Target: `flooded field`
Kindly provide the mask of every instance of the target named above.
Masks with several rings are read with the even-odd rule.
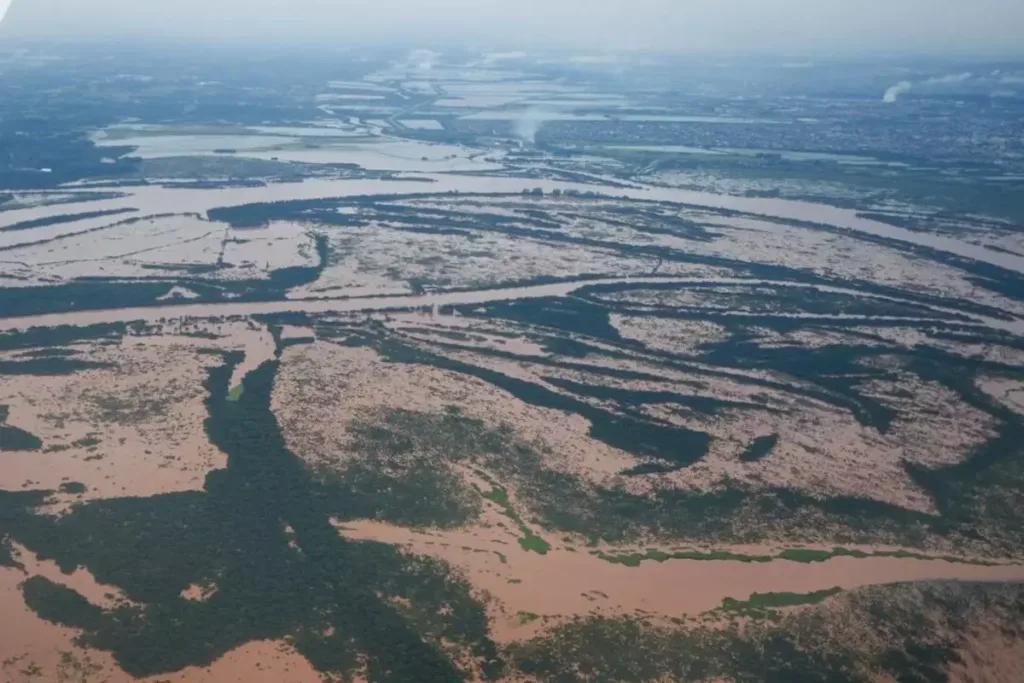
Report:
[[[63,508],[80,501],[129,496],[149,496],[175,491],[202,490],[208,473],[225,465],[225,456],[208,442],[202,426],[204,412],[202,380],[212,359],[202,351],[214,347],[245,350],[246,360],[235,383],[240,382],[245,373],[273,356],[274,343],[266,331],[238,323],[213,326],[223,338],[219,341],[177,334],[172,324],[163,335],[124,339],[118,346],[75,346],[69,358],[89,369],[73,374],[25,375],[5,376],[0,384],[0,401],[6,408],[6,422],[43,440],[42,454],[36,450],[6,452],[1,487],[8,491],[45,489],[54,492],[49,504]],[[3,360],[16,366],[20,354],[3,353]]]
[[[642,563],[638,568],[611,563],[574,546],[555,548],[542,555],[523,550],[509,533],[493,527],[453,532],[417,531],[371,522],[341,524],[339,531],[347,538],[396,544],[418,554],[437,556],[464,569],[476,587],[493,597],[492,615],[498,640],[515,640],[534,634],[538,625],[551,626],[584,614],[616,615],[640,614],[662,618],[699,615],[717,610],[726,599],[747,600],[754,594],[780,593],[805,594],[836,589],[853,590],[864,586],[930,580],[991,581],[1024,581],[1024,568],[1017,566],[995,567],[971,567],[938,560],[883,558],[837,558],[814,564],[778,560],[767,563],[684,559]],[[541,623],[521,623],[520,614],[540,614]]]
[[[19,318],[0,318],[0,330],[13,330],[52,326],[69,325],[83,326],[117,322],[147,321],[155,322],[167,319],[225,316],[245,316],[292,312],[327,313],[388,311],[440,306],[467,305],[503,300],[536,298],[562,295],[580,287],[584,281],[569,282],[503,290],[482,290],[421,295],[370,297],[351,299],[316,299],[281,302],[206,304],[172,304],[158,307],[99,310],[72,314],[57,314]],[[619,278],[586,280],[585,284],[613,284],[621,279]],[[663,277],[647,281],[664,282]]]
[[[531,451],[544,453],[544,468],[601,489],[623,488],[643,498],[654,493],[622,477],[644,459],[597,441],[590,432],[596,422],[524,403],[511,394],[496,394],[488,382],[420,365],[389,366],[376,352],[336,346],[340,331],[361,329],[359,319],[333,316],[314,326],[293,325],[275,335],[300,343],[282,355],[280,375],[268,407],[277,415],[286,443],[329,488],[339,475],[364,496],[377,458],[406,457],[396,438],[415,438],[412,454],[430,458],[463,440],[469,460],[453,464],[452,474],[464,489],[454,500],[473,516],[455,524],[442,510],[451,491],[444,487],[429,495],[441,516],[426,508],[411,519],[401,496],[379,508],[376,519],[343,513],[330,519],[341,539],[358,544],[393,546],[412,556],[438,558],[459,572],[475,595],[485,596],[489,631],[496,643],[513,645],[567,628],[578,619],[634,618],[669,624],[680,619],[720,621],[730,613],[722,606],[760,600],[759,596],[838,595],[877,585],[935,581],[1000,582],[1024,581],[1021,564],[975,556],[951,556],[940,546],[924,552],[890,545],[754,545],[704,540],[695,545],[657,541],[596,544],[579,530],[552,530],[537,495],[544,479],[488,459],[508,446],[529,464]],[[155,326],[113,348],[79,346],[80,358],[99,363],[132,352],[131,366],[121,359],[118,375],[133,367],[116,391],[123,396],[131,393],[124,380],[142,381],[149,391],[167,398],[167,391],[146,380],[145,363],[163,363],[156,372],[199,386],[201,378],[182,374],[186,356],[200,348],[240,349],[245,356],[226,381],[233,401],[249,402],[253,378],[275,360],[275,339],[258,323],[221,323],[190,316],[187,326]],[[3,595],[12,614],[23,613],[25,627],[4,641],[4,657],[45,670],[81,666],[112,681],[134,680],[106,653],[74,644],[78,629],[50,625],[23,607],[20,584],[29,575],[68,588],[105,611],[138,600],[115,585],[102,585],[84,568],[68,574],[19,542],[12,546],[16,569],[0,570]],[[173,469],[146,473],[125,462],[104,477],[100,460],[96,474],[71,465],[84,454],[102,452],[105,459],[119,457],[101,444],[118,436],[113,432],[72,449],[50,455],[47,470],[80,481],[85,491],[63,484],[40,511],[68,514],[68,503],[189,490],[174,482]],[[249,643],[220,657],[212,665],[141,680],[201,681],[214,680],[310,680],[316,670],[287,644],[269,641]],[[466,338],[496,339],[496,347],[522,358],[549,358],[546,349],[492,337],[499,328],[479,320],[446,317],[435,312],[381,317],[380,323],[411,340],[441,340],[436,334],[446,330]],[[6,422],[33,432],[51,446],[78,433],[69,421],[60,436],[29,417],[18,401],[36,405],[45,386],[35,382],[1,398],[11,406]],[[15,471],[4,489],[31,491],[59,486],[44,474]],[[396,486],[405,472],[417,472],[416,459],[385,466]],[[231,464],[221,459],[199,467],[200,476]],[[75,374],[92,387],[98,386],[94,369]],[[293,552],[303,552],[302,535],[289,542]],[[120,438],[126,453],[142,449]],[[501,440],[488,446],[492,428]],[[175,405],[188,405],[182,397],[173,397]],[[160,457],[146,449],[146,461]],[[199,424],[199,414],[183,424]],[[193,490],[209,489],[199,480]],[[714,396],[731,395],[716,387]]]
[[[308,181],[296,184],[278,184],[262,188],[219,190],[178,190],[153,187],[134,189],[126,198],[88,203],[89,212],[143,207],[147,215],[173,212],[204,213],[210,209],[257,202],[414,193],[444,194],[453,192],[491,194],[516,193],[538,187],[547,192],[594,192],[641,201],[665,202],[743,212],[760,216],[825,225],[929,248],[1024,273],[1024,256],[997,252],[952,238],[921,233],[858,217],[855,211],[828,206],[788,200],[733,197],[659,187],[645,187],[640,190],[597,186],[542,180],[524,182],[514,178],[432,175],[428,173],[399,181],[375,180]],[[6,212],[0,216],[0,228],[5,234],[0,246],[17,242],[17,233],[5,229],[23,222],[70,212],[66,206],[56,211],[52,208],[41,207]],[[403,164],[397,163],[393,167],[400,171]],[[411,147],[407,155],[416,156]],[[61,232],[71,229],[62,225]]]
[[[256,641],[228,653],[209,667],[186,669],[173,674],[138,678],[122,670],[108,653],[80,646],[76,641],[78,633],[75,629],[63,628],[42,619],[25,605],[19,584],[29,575],[55,577],[94,603],[103,603],[112,587],[98,586],[86,571],[71,578],[32,560],[26,552],[18,556],[25,570],[0,568],[0,602],[5,618],[0,628],[0,674],[10,680],[66,680],[103,681],[109,683],[133,683],[138,680],[147,683],[279,683],[284,680],[296,683],[320,683],[322,678],[306,659],[284,642]]]
[[[8,142],[0,200],[0,680],[93,683],[438,683],[895,682],[1016,683],[1024,634],[1024,535],[1019,522],[1024,486],[1024,245],[1016,218],[1014,142],[1002,118],[971,128],[958,116],[1001,117],[1002,99],[972,113],[915,93],[890,104],[873,95],[791,94],[805,69],[775,73],[770,90],[751,98],[716,64],[714,83],[699,82],[700,65],[647,63],[648,57],[343,51],[328,66],[302,62],[298,78],[246,58],[198,81],[192,67],[152,79],[105,76],[84,91],[79,73],[45,98],[0,67],[34,109],[0,113],[0,139]],[[21,130],[19,121],[74,121],[75,131]],[[928,157],[905,141],[936,140]],[[681,72],[698,81],[668,87]]]

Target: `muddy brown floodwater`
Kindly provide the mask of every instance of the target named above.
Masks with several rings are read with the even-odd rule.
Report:
[[[584,286],[605,284],[695,282],[691,279],[650,277],[652,278],[601,278],[522,287],[451,292],[420,295],[373,297],[342,299],[296,300],[244,303],[182,304],[152,307],[109,309],[19,317],[0,318],[0,331],[67,325],[79,326],[137,321],[154,322],[167,319],[228,317],[291,312],[332,313],[384,311],[486,303],[495,301],[564,296]]]
[[[135,188],[124,197],[89,203],[91,211],[142,207],[146,213],[204,213],[213,208],[252,203],[324,198],[417,193],[518,193],[525,189],[540,187],[546,192],[556,190],[601,193],[608,196],[691,205],[716,209],[725,209],[834,226],[866,234],[894,239],[910,244],[925,246],[1024,273],[1024,257],[992,250],[954,238],[913,231],[861,217],[853,210],[793,200],[733,196],[665,187],[645,186],[630,188],[583,184],[537,179],[524,180],[511,177],[405,173],[400,180],[373,179],[343,180],[309,180],[297,183],[277,183],[258,188],[240,188],[203,190],[154,187]],[[34,207],[6,212],[0,220],[0,228],[16,223],[74,211],[72,205]],[[49,237],[40,231],[61,232],[60,226],[51,230],[46,228],[32,231],[35,239]],[[0,247],[19,237],[0,238]]]
[[[275,355],[274,339],[267,329],[249,321],[205,324],[203,328],[220,336],[215,339],[183,335],[175,324],[164,325],[164,334],[125,337],[118,343],[81,344],[73,347],[77,358],[107,365],[64,375],[43,376],[19,375],[0,377],[0,404],[8,406],[8,422],[37,436],[43,443],[42,451],[7,451],[0,469],[0,490],[52,490],[45,511],[57,514],[76,502],[124,496],[149,496],[180,491],[203,490],[208,472],[226,466],[226,455],[210,443],[203,425],[207,415],[205,381],[207,368],[222,361],[204,352],[210,348],[246,352],[231,381],[235,387],[247,373]],[[73,482],[85,485],[84,491],[62,490],[62,485]]]
[[[457,531],[418,531],[372,521],[346,522],[338,528],[346,538],[382,542],[401,546],[416,553],[441,557],[462,569],[476,589],[492,595],[496,602],[490,608],[498,640],[520,639],[536,630],[537,624],[521,625],[520,612],[558,619],[587,613],[610,614],[637,613],[667,617],[695,615],[720,607],[724,598],[747,599],[753,594],[775,592],[807,593],[835,588],[852,589],[870,585],[927,580],[1024,581],[1024,565],[981,566],[937,560],[876,557],[863,558],[841,557],[824,562],[808,563],[779,560],[766,563],[734,561],[670,560],[664,562],[646,561],[635,567],[609,562],[587,552],[586,548],[558,544],[544,556],[521,548],[515,535],[495,524]]]
[[[490,302],[566,296],[583,287],[613,284],[707,283],[706,279],[666,277],[619,277],[615,278],[583,279],[540,285],[433,293],[421,295],[406,295],[336,299],[307,299],[263,302],[178,304],[158,306],[95,310],[16,317],[0,318],[0,331],[23,330],[32,327],[51,327],[65,325],[81,326],[136,321],[155,322],[169,319],[231,317],[292,312],[323,313],[341,313],[429,309],[450,306],[481,304]],[[996,329],[1024,333],[1024,321],[1003,321],[976,314],[975,319],[980,323]],[[861,319],[861,316],[837,314],[828,317],[838,320]],[[821,314],[786,314],[782,317],[799,318],[804,317],[823,318]],[[896,322],[916,320],[912,318],[876,318]],[[949,309],[935,308],[941,314]],[[820,288],[828,291],[836,288]]]
[[[840,557],[821,563],[671,560],[630,567],[605,561],[569,539],[548,538],[553,548],[544,556],[521,548],[515,528],[494,509],[488,509],[479,526],[459,531],[417,531],[370,521],[346,522],[338,531],[350,539],[387,543],[446,560],[463,570],[476,589],[491,596],[490,611],[497,640],[508,641],[530,636],[550,624],[581,614],[645,614],[664,617],[700,614],[719,607],[725,598],[746,599],[755,593],[812,591],[921,580],[1024,581],[1024,567],[1017,565],[984,566],[925,559]],[[157,187],[133,188],[120,198],[89,203],[89,212],[138,207],[146,215],[168,212],[204,214],[213,208],[259,202],[412,193],[517,193],[526,187],[603,193],[610,196],[727,209],[834,226],[865,235],[882,236],[1024,273],[1024,257],[947,237],[915,232],[859,217],[855,211],[791,200],[737,197],[652,186],[626,188],[511,178],[420,174],[405,177],[429,182],[414,183],[389,180],[314,180],[255,188],[180,190]],[[85,569],[67,575],[20,547],[14,548],[25,569],[0,567],[0,677],[9,678],[37,666],[44,680],[59,680],[70,659],[96,671],[98,681],[128,683],[135,680],[119,669],[108,653],[82,650],[74,643],[77,632],[42,620],[26,606],[19,586],[29,575],[40,575],[74,588],[94,604],[106,605],[125,599],[116,588],[99,585]],[[568,295],[580,287],[593,284],[693,282],[693,278],[634,278],[587,280],[524,287],[375,298],[298,300],[253,303],[181,304],[0,319],[0,330],[183,318],[202,318],[300,311],[316,313],[387,311]],[[174,683],[320,683],[321,676],[285,642],[259,640],[232,651],[210,666],[144,680]],[[152,473],[135,472],[125,480],[126,468],[142,466],[127,456],[149,445],[141,437],[113,429],[100,435],[112,445],[108,473],[85,452],[68,467],[55,475],[24,460],[5,484],[16,491],[30,480],[56,485],[73,475],[89,485],[91,495],[147,495]],[[13,422],[49,438],[88,439],[90,432],[77,433],[74,414],[58,426],[47,423],[31,396],[56,397],[71,389],[56,378],[42,388],[7,384]],[[194,454],[183,464],[169,462],[152,480],[173,491],[200,488],[206,471],[224,460],[199,434],[182,429],[179,448]],[[239,345],[246,350],[246,360],[232,379],[232,385],[273,354],[273,341],[265,329],[253,329],[239,336]],[[76,212],[75,204],[10,210],[0,217],[0,226]],[[30,239],[44,240],[107,224],[107,217],[34,229]],[[982,389],[1019,410],[1024,389],[996,378],[983,382]],[[196,393],[168,408],[182,411],[182,422],[201,424],[202,395]],[[204,366],[179,350],[189,380],[198,387]],[[992,663],[965,661],[955,675],[968,679],[975,671],[992,669]],[[0,247],[22,244],[27,236],[18,231],[0,232]],[[133,350],[135,356],[172,356],[170,349]],[[1020,323],[984,320],[986,324],[1021,333]],[[150,365],[155,388],[157,375],[168,372],[155,361]],[[94,372],[120,391],[118,379]],[[537,614],[542,618],[524,625],[523,613]]]
[[[83,649],[74,641],[80,632],[44,621],[26,606],[19,585],[31,576],[41,575],[78,591],[92,603],[105,606],[121,598],[119,589],[98,584],[88,571],[80,569],[71,575],[63,575],[54,563],[37,560],[30,552],[16,547],[17,557],[25,569],[0,567],[0,681],[36,680],[43,681],[83,680],[107,683],[322,683],[322,677],[304,657],[283,641],[255,641],[229,652],[208,667],[191,667],[178,672],[139,679],[124,672],[107,652]],[[21,672],[37,670],[35,678]]]
[[[241,338],[245,356],[243,360],[234,369],[229,386],[233,388],[239,386],[246,375],[257,368],[265,362],[274,358],[275,350],[275,343],[273,337],[266,328],[261,328],[247,330],[241,334]]]

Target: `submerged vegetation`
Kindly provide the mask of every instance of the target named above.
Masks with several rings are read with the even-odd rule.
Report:
[[[808,549],[800,548],[788,549],[772,555],[757,555],[743,554],[726,551],[705,551],[693,550],[667,551],[650,549],[643,553],[606,553],[602,551],[591,551],[594,555],[608,562],[633,567],[639,566],[643,561],[665,562],[671,560],[712,561],[732,561],[748,563],[766,563],[776,561],[787,561],[803,563],[818,563],[841,557],[862,558],[891,558],[941,561],[986,566],[994,566],[994,562],[970,558],[960,558],[948,555],[929,555],[906,550],[887,550],[867,551],[839,547],[831,550]]]
[[[23,429],[7,424],[7,420],[9,416],[9,406],[0,404],[0,452],[7,451],[34,451],[42,449],[43,443],[38,437]]]
[[[0,451],[29,451],[40,450],[43,445],[41,440],[36,436],[20,428],[4,424],[0,424]]]
[[[513,521],[523,535],[519,540],[520,546],[525,550],[534,552],[544,555],[551,549],[550,544],[532,531],[525,523],[510,503],[507,491],[496,484],[491,491],[482,493],[483,497],[495,503],[502,508],[503,513]]]
[[[768,593],[753,593],[748,600],[738,600],[731,598],[724,598],[721,610],[729,613],[749,615],[762,613],[766,610],[816,604],[842,592],[840,587],[807,593],[778,592]]]
[[[228,395],[228,400],[233,401],[238,401],[241,397],[244,391],[244,384],[240,383],[233,387],[232,387]]]
[[[239,354],[227,354],[224,364],[210,370],[207,429],[212,440],[229,454],[228,469],[212,473],[203,492],[88,503],[57,519],[31,513],[39,495],[6,495],[0,499],[0,528],[42,558],[54,558],[65,571],[84,566],[102,583],[118,586],[132,602],[113,608],[98,608],[70,589],[38,576],[22,585],[27,604],[45,619],[82,630],[82,644],[111,651],[121,666],[134,675],[152,675],[208,663],[248,640],[287,637],[321,671],[343,676],[362,672],[369,680],[395,682],[493,680],[513,671],[544,681],[579,680],[572,672],[586,669],[601,681],[697,680],[711,676],[785,683],[800,680],[870,681],[874,675],[937,677],[956,658],[965,624],[993,613],[1003,615],[1006,629],[1018,628],[1011,606],[1020,604],[1020,587],[985,584],[904,585],[841,593],[833,588],[809,594],[756,594],[744,601],[726,599],[719,612],[728,618],[755,618],[746,628],[660,624],[626,617],[583,617],[500,651],[489,639],[486,612],[465,581],[441,561],[411,556],[383,544],[344,540],[328,521],[351,519],[339,510],[332,485],[320,483],[286,448],[268,406],[278,361],[269,361],[248,375],[238,399],[229,401],[228,383]],[[496,469],[497,455],[516,448],[521,457],[507,466],[519,472],[531,452],[503,430],[491,430],[452,409],[434,417],[396,411],[377,432],[362,428],[360,449],[371,451],[404,435],[417,438],[403,452],[444,451],[458,438],[472,463]],[[831,597],[865,619],[865,634],[829,630],[818,605]],[[212,585],[218,589],[203,602],[189,602],[179,594],[191,585]],[[508,494],[496,486],[483,495],[511,510]],[[540,617],[524,611],[516,618],[525,626]],[[858,555],[839,547],[831,555]]]
[[[268,362],[245,378],[246,391],[230,402],[227,385],[238,356],[229,356],[225,364],[210,370],[207,430],[212,441],[229,454],[229,468],[210,475],[205,492],[93,502],[59,518],[38,516],[9,505],[10,534],[42,558],[54,558],[66,571],[84,565],[100,582],[120,586],[135,604],[107,611],[91,606],[67,589],[36,581],[24,588],[31,605],[49,620],[83,629],[83,644],[112,651],[120,666],[135,676],[172,672],[186,666],[207,665],[229,650],[253,639],[292,637],[298,649],[322,671],[348,675],[365,666],[366,674],[378,681],[464,680],[468,675],[439,648],[442,641],[461,647],[486,679],[500,672],[495,648],[488,638],[484,608],[470,596],[468,585],[445,565],[428,559],[409,557],[386,545],[345,541],[329,523],[335,511],[298,460],[286,450],[268,406],[277,362]],[[204,603],[190,603],[179,595],[190,585],[215,582],[219,590]],[[411,614],[397,610],[390,601],[408,599],[416,608]],[[283,528],[286,523],[294,530],[297,548],[291,546]]]
[[[259,59],[226,49],[204,58],[20,44],[0,55],[0,86],[19,96],[0,99],[0,316],[6,318],[145,307],[148,322],[30,328],[0,334],[0,440],[0,460],[18,463],[0,494],[0,569],[15,578],[26,605],[44,620],[74,630],[76,647],[109,652],[129,676],[160,678],[216,659],[252,641],[285,641],[331,683],[535,682],[938,683],[958,665],[996,664],[971,648],[1024,642],[1024,589],[1020,584],[916,583],[840,591],[831,578],[800,592],[757,592],[743,586],[703,615],[639,609],[628,595],[589,589],[584,610],[565,614],[497,597],[502,589],[536,598],[526,567],[553,567],[567,557],[625,581],[672,573],[674,562],[747,562],[744,571],[828,570],[883,558],[958,563],[953,572],[994,576],[1023,560],[1024,426],[1021,315],[1024,146],[1018,133],[1019,99],[988,87],[1012,74],[1011,65],[973,66],[963,97],[919,87],[880,116],[879,73],[866,66],[739,71],[717,65],[713,89],[673,61],[626,60],[608,80],[595,63],[547,56],[434,55],[430,79],[410,79],[409,55],[382,48],[324,60],[290,52]],[[186,479],[144,498],[130,486],[136,458],[157,458],[134,437],[173,442],[198,422],[168,391],[91,382],[143,366],[109,360],[151,333],[203,355],[205,428],[154,465]],[[278,409],[279,385],[298,353],[324,347],[349,353],[337,374],[313,366],[300,405]],[[6,659],[0,677],[100,683],[100,667],[66,651],[53,671]],[[413,530],[433,556],[340,533],[366,520]],[[242,319],[273,337],[273,357],[232,384],[250,342],[222,331]],[[119,593],[95,604],[54,575],[32,575],[30,557],[89,575]],[[227,319],[156,320],[189,303],[252,310],[295,310]],[[474,560],[464,571],[445,560],[449,537],[504,533],[492,548],[458,546]],[[403,396],[376,395],[376,378],[441,376],[450,386],[386,385]],[[560,111],[523,136],[521,119],[538,100]],[[48,405],[83,401],[81,434]],[[301,414],[314,406],[328,423],[308,429]],[[809,200],[829,207],[816,210],[762,199]],[[491,290],[521,287],[527,296],[498,300]],[[720,193],[717,209],[694,193],[672,188]],[[192,213],[150,213],[178,201]],[[48,468],[45,486],[21,469]]]
[[[775,594],[759,596],[756,612],[763,614],[767,608],[811,603],[811,608],[748,623],[744,628],[694,625],[669,626],[631,618],[586,617],[554,629],[551,633],[510,647],[509,654],[514,667],[542,681],[578,681],[578,671],[587,671],[587,679],[619,683],[653,682],[663,680],[692,681],[721,679],[765,683],[821,682],[866,683],[876,680],[925,681],[946,680],[949,666],[959,662],[968,637],[963,633],[992,608],[1000,615],[990,625],[1017,633],[1021,587],[980,584],[926,584],[879,587],[838,594],[828,591],[807,596]],[[830,597],[855,617],[852,621],[829,619],[829,604],[813,605]],[[745,609],[734,616],[749,617],[747,604],[735,604]]]
[[[751,630],[667,625],[611,616],[557,625],[546,635],[502,649],[493,643],[485,603],[463,575],[445,563],[375,542],[347,540],[334,525],[369,519],[415,528],[458,529],[476,524],[489,505],[506,516],[523,550],[548,556],[554,537],[652,548],[643,552],[591,551],[604,561],[631,566],[672,560],[815,563],[841,557],[926,559],[991,564],[1018,541],[1011,496],[1021,480],[1021,418],[978,389],[975,379],[985,373],[1017,377],[1007,365],[928,351],[884,349],[890,364],[871,364],[883,354],[872,346],[777,350],[759,347],[745,324],[728,324],[729,337],[704,343],[699,364],[692,355],[656,350],[611,334],[608,323],[618,305],[594,299],[585,303],[528,302],[513,314],[495,305],[460,311],[467,319],[530,337],[571,341],[571,354],[552,343],[541,357],[476,344],[486,335],[425,337],[380,323],[315,317],[268,318],[278,353],[233,387],[229,385],[242,353],[203,350],[224,360],[208,371],[206,434],[228,457],[228,468],[209,473],[204,491],[80,502],[58,517],[35,511],[47,493],[0,498],[0,561],[14,565],[13,542],[70,572],[82,566],[104,584],[119,587],[129,602],[98,608],[68,588],[37,577],[23,587],[26,602],[45,619],[81,630],[82,644],[111,652],[126,672],[147,677],[205,664],[251,640],[286,638],[322,672],[386,682],[439,681],[492,680],[517,672],[545,681],[570,681],[577,666],[591,667],[601,681],[655,681],[660,675],[750,677],[767,670],[769,680],[868,680],[867,672],[939,671],[954,659],[952,640],[919,662],[877,652],[869,660],[831,640],[805,648],[812,611],[850,597],[830,589],[807,594],[771,593],[724,601],[715,618],[756,621]],[[713,437],[657,417],[650,407],[669,406],[699,417],[775,409],[768,392],[790,392],[850,412],[863,427],[885,433],[900,415],[864,385],[895,378],[893,367],[942,386],[993,419],[996,434],[960,465],[912,472],[935,497],[937,512],[918,512],[865,498],[816,496],[779,486],[733,485],[710,492],[659,486],[637,491],[629,482],[679,472],[702,459]],[[639,465],[600,482],[555,466],[552,445],[525,439],[499,415],[485,421],[452,404],[424,411],[382,406],[345,417],[346,450],[333,453],[326,445],[307,463],[290,451],[270,404],[278,371],[295,350],[281,330],[286,323],[310,328],[317,343],[372,348],[386,364],[419,365],[481,381],[528,405],[578,415],[591,421],[591,437],[634,458]],[[0,339],[17,363],[44,363],[30,372],[47,375],[56,363],[91,363],[71,346],[114,341],[127,327],[8,334]],[[136,412],[165,410],[158,397],[95,394],[96,404],[115,423],[131,423]],[[794,547],[768,555],[691,548],[781,539],[793,544],[827,542],[831,550]],[[744,398],[719,399],[685,392],[725,375],[751,388]],[[748,441],[737,459],[756,464],[771,458],[782,437],[775,433]],[[193,585],[217,587],[202,601],[187,601],[181,593]],[[839,543],[906,546],[906,550],[862,551]],[[690,377],[672,386],[651,367]],[[59,491],[80,497],[88,488],[68,481]],[[771,369],[772,376],[739,375],[736,369]],[[520,374],[504,373],[501,363],[514,363]],[[893,620],[916,618],[906,606]],[[524,626],[536,620],[528,611],[519,617]],[[937,543],[956,552],[925,551]],[[79,445],[103,448],[93,436]],[[918,634],[896,634],[910,643]]]
[[[940,506],[957,506],[959,518],[908,510],[897,505],[851,496],[818,497],[782,487],[731,487],[721,491],[703,492],[663,487],[643,496],[621,487],[598,486],[545,466],[546,456],[532,444],[515,445],[516,459],[492,457],[501,449],[465,450],[458,435],[435,425],[455,425],[459,417],[418,415],[406,434],[433,434],[445,444],[430,447],[439,468],[472,455],[505,482],[514,483],[519,503],[545,527],[611,543],[633,542],[655,534],[663,543],[694,541],[703,543],[756,542],[781,538],[803,543],[882,544],[924,549],[939,536],[960,554],[1010,555],[1021,534],[1016,526],[964,506],[979,495],[994,500],[1013,493],[1023,477],[1021,451],[1024,441],[1009,441],[1005,434],[1016,434],[1024,420],[984,396],[969,379],[995,365],[945,354],[941,374],[925,374],[926,379],[937,379],[968,403],[996,417],[1003,430],[970,458],[979,465],[927,471],[927,490],[937,496]],[[480,362],[471,362],[464,351],[457,360],[445,354],[459,347],[452,342],[428,346],[381,331],[324,328],[317,334],[330,338],[334,335],[346,345],[371,345],[392,362],[423,364],[483,380],[529,404],[581,414],[602,428],[591,436],[639,455],[650,455],[646,448],[636,449],[638,433],[633,426],[645,419],[636,408],[648,401],[659,403],[676,399],[672,395],[622,391],[602,393],[600,409],[589,403],[586,393],[576,394],[579,383],[560,383],[560,392],[489,369],[483,361],[499,352],[478,351]],[[858,414],[856,406],[876,400],[859,389],[866,376],[883,374],[859,363],[852,347],[832,356],[831,370],[820,370],[827,383],[814,395]],[[818,561],[845,554],[841,548],[835,551],[791,551],[785,560]],[[481,439],[508,440],[508,433],[477,423],[472,429]],[[652,427],[665,432],[666,444],[681,431],[684,442],[690,432],[653,423]],[[611,395],[624,415],[638,415],[626,422],[608,408]],[[556,368],[572,363],[555,359],[529,360]],[[992,481],[990,467],[1005,468],[1002,482]],[[926,360],[920,371],[933,373],[939,366]],[[443,496],[416,496],[452,501],[459,496],[451,492]],[[752,378],[749,383],[778,389],[779,385]],[[665,359],[668,368],[685,367],[682,363]],[[987,530],[984,540],[976,534],[982,523]],[[391,431],[390,441],[397,443],[404,437]],[[837,379],[845,372],[851,375],[850,382]],[[997,366],[1001,372],[1011,372],[1007,366]],[[799,359],[800,349],[789,349]],[[878,354],[868,349],[868,359]]]

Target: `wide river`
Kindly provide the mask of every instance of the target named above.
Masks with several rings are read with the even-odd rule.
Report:
[[[292,312],[319,313],[366,313],[480,304],[501,301],[567,296],[586,286],[616,284],[697,284],[805,287],[827,292],[864,294],[843,288],[746,279],[699,279],[679,277],[624,277],[620,278],[585,278],[538,285],[443,292],[426,294],[339,298],[295,299],[257,302],[177,303],[156,306],[86,310],[27,316],[0,318],[0,331],[24,330],[33,327],[53,327],[63,325],[82,326],[136,321],[153,322],[170,319],[247,316]],[[981,315],[971,315],[977,325],[1024,335],[1024,325],[1020,320],[1004,321]],[[846,321],[866,320],[866,316],[845,314],[770,313],[775,317]],[[870,320],[900,323],[929,321],[937,318],[882,316],[871,316]],[[934,306],[929,308],[939,316],[946,314],[965,314],[959,311]],[[745,312],[721,310],[716,314],[743,316]],[[882,300],[899,301],[890,297],[865,295]]]
[[[955,238],[912,231],[859,217],[854,210],[791,200],[738,197],[671,188],[644,186],[626,188],[535,179],[443,174],[403,174],[404,180],[366,179],[342,180],[309,180],[304,182],[271,184],[265,187],[216,189],[176,189],[156,186],[126,189],[124,197],[73,204],[28,207],[0,213],[0,248],[31,243],[108,225],[112,219],[108,216],[26,230],[2,231],[9,225],[61,215],[122,209],[138,209],[136,216],[191,213],[204,214],[212,209],[254,203],[309,199],[357,197],[366,195],[520,193],[523,189],[541,187],[545,192],[573,190],[641,200],[676,203],[716,209],[725,209],[791,220],[813,222],[926,247],[1024,273],[1024,258],[1010,253],[994,251]],[[497,300],[567,295],[586,282],[581,281],[520,288],[359,299],[307,300],[254,303],[187,304],[112,311],[76,312],[20,318],[0,318],[0,329],[168,318],[244,315],[290,311],[327,312],[350,312],[480,303]],[[1023,332],[1021,320],[1008,323],[978,318],[980,323],[1019,333]],[[622,280],[587,281],[603,284]],[[655,278],[650,281],[665,282],[667,278]],[[89,188],[72,188],[88,192]]]
[[[432,194],[463,193],[516,193],[528,188],[540,187],[548,193],[554,190],[592,192],[639,200],[658,201],[737,211],[792,220],[818,223],[931,248],[1024,273],[1024,257],[989,249],[954,238],[913,231],[859,217],[854,210],[792,200],[721,195],[674,188],[646,186],[625,188],[537,179],[441,174],[404,174],[405,180],[364,179],[348,180],[309,180],[304,182],[271,184],[265,187],[218,189],[173,189],[155,186],[131,189],[126,197],[78,205],[34,207],[0,213],[0,229],[15,223],[67,213],[129,208],[137,208],[144,215],[167,213],[204,213],[214,208],[264,202],[358,196],[419,193]],[[45,238],[45,229],[31,231],[31,239],[21,231],[0,233],[0,246]]]

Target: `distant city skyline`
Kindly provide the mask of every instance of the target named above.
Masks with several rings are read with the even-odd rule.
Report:
[[[409,0],[157,0],[0,0],[0,8],[10,7],[3,29],[4,35],[49,38],[124,37],[232,41],[259,40],[291,43],[344,45],[377,42],[492,45],[496,47],[596,49],[740,52],[767,51],[791,54],[901,53],[1023,55],[1024,2],[1013,0],[825,0],[809,4],[800,0],[723,0],[697,3],[686,0],[518,0],[434,0],[428,3]]]

